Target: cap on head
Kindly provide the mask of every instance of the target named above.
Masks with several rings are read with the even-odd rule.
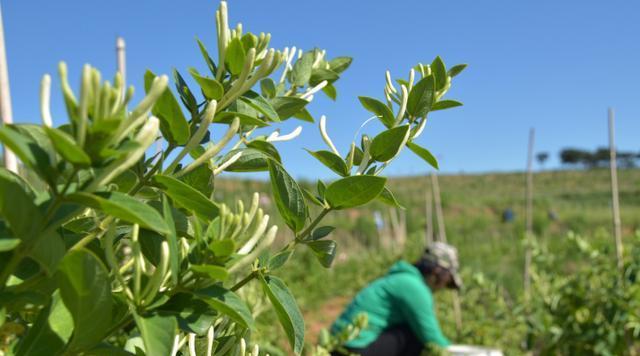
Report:
[[[462,286],[462,280],[459,274],[458,250],[453,246],[442,242],[434,242],[427,247],[422,258],[430,261],[443,268],[447,269],[451,274],[452,278],[450,284],[446,287],[453,289],[460,289]]]

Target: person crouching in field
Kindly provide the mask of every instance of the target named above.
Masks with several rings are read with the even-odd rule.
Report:
[[[395,263],[386,275],[372,282],[357,294],[353,300],[332,326],[331,333],[336,334],[351,324],[356,316],[366,312],[368,324],[355,339],[348,342],[345,346],[347,353],[333,351],[332,356],[355,354],[365,356],[419,355],[427,344],[434,344],[446,349],[450,344],[449,340],[443,335],[436,317],[434,307],[433,293],[446,288],[459,289],[462,283],[458,273],[458,260],[456,247],[440,242],[436,242],[427,248],[421,258],[413,264],[401,260]]]

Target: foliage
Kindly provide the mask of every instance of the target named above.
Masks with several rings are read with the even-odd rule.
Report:
[[[559,154],[562,164],[569,166],[581,166],[587,168],[607,167],[609,165],[610,157],[610,152],[608,148],[601,147],[592,152],[587,150],[572,148],[564,148]],[[616,151],[616,161],[621,168],[632,168],[636,167],[638,159],[640,159],[640,155],[634,152],[620,151]]]
[[[637,278],[640,273],[640,234],[632,246],[623,274],[617,268],[612,254],[596,249],[584,239],[575,235],[569,235],[569,239],[585,263],[566,274],[557,270],[559,256],[537,249],[534,278],[534,283],[537,295],[533,300],[530,313],[527,318],[529,346],[537,350],[541,354],[567,354],[620,355],[629,354],[640,345],[640,287],[637,282]]]
[[[225,1],[216,13],[218,45],[216,62],[202,43],[198,43],[210,75],[188,70],[200,90],[193,91],[176,69],[174,74],[177,96],[168,88],[168,77],[147,71],[144,77],[146,96],[130,111],[133,88],[126,88],[119,74],[111,84],[94,68],[84,66],[79,94],[73,92],[68,82],[66,65],[60,64],[60,76],[69,122],[54,129],[48,107],[50,78],[43,78],[41,109],[44,125],[8,125],[0,128],[0,141],[17,154],[29,176],[37,177],[34,185],[5,170],[0,170],[0,330],[2,351],[19,355],[46,354],[142,354],[157,355],[194,353],[222,355],[246,353],[246,342],[256,331],[256,295],[268,300],[285,333],[293,354],[302,353],[305,324],[292,292],[276,274],[299,249],[308,247],[324,266],[331,266],[336,253],[336,242],[327,238],[333,229],[318,225],[329,212],[360,206],[376,199],[387,187],[382,172],[407,144],[431,165],[436,165],[433,156],[415,142],[426,126],[428,112],[461,105],[442,98],[464,65],[447,70],[439,56],[429,65],[419,64],[397,90],[387,72],[386,101],[364,106],[376,114],[387,129],[371,139],[366,136],[351,144],[344,159],[327,133],[325,117],[320,118],[320,132],[329,149],[312,155],[341,176],[328,184],[318,180],[315,193],[303,188],[287,173],[275,143],[297,137],[301,128],[282,136],[277,129],[268,135],[257,135],[261,128],[274,127],[291,118],[314,122],[307,106],[320,91],[335,100],[335,83],[352,61],[347,57],[327,58],[324,50],[269,49],[270,34],[244,33],[241,24],[230,30]],[[260,207],[258,194],[229,206],[215,198],[215,180],[222,172],[269,172],[272,195],[279,214],[294,238],[272,255],[269,251],[278,229]],[[162,149],[149,157],[147,153],[159,136]],[[222,133],[216,143],[212,140],[211,127]],[[282,66],[279,82],[269,77]]]

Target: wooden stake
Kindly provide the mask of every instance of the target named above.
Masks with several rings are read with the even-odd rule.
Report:
[[[427,246],[434,242],[433,229],[433,206],[432,189],[428,189],[430,184],[427,184],[427,187],[425,191],[425,197],[426,219],[426,240]]]
[[[126,47],[124,39],[121,37],[117,37],[116,42],[116,52],[117,70],[120,74],[122,78],[124,90],[123,91],[123,96],[126,91],[126,56],[125,47]]]
[[[432,172],[431,177],[432,188],[436,211],[436,215],[439,231],[437,241],[447,243],[446,231],[441,201],[438,179],[436,174]],[[462,332],[462,317],[460,295],[457,290],[453,292],[453,308],[457,334],[460,336]]]
[[[613,108],[608,108],[608,115],[609,138],[610,158],[610,171],[611,181],[612,203],[612,212],[613,226],[615,242],[617,265],[621,273],[623,272],[623,251],[621,227],[621,222],[619,206],[618,181],[617,176],[617,170],[616,151],[614,137],[614,112]]]
[[[4,27],[2,17],[2,12],[0,7],[0,114],[3,124],[11,124],[13,121],[9,82],[8,69],[6,55],[6,49],[4,35]],[[18,166],[15,154],[5,146],[3,154],[4,165],[6,169],[14,173],[18,174]]]
[[[442,209],[440,192],[437,175],[432,172],[431,177],[433,191],[433,195],[435,204],[436,212],[436,216],[438,224],[438,236],[437,240],[447,243],[446,231],[445,227],[443,214]]]
[[[529,243],[533,236],[533,154],[535,134],[535,130],[531,127],[529,135],[526,184],[526,209],[525,213],[526,223],[526,229],[525,234],[526,242],[524,274],[524,287],[525,301],[529,301],[530,291],[530,268],[532,256],[531,247]]]

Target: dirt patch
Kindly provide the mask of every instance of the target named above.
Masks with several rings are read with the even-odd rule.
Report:
[[[306,310],[303,312],[306,325],[306,339],[313,344],[317,344],[318,337],[322,329],[329,329],[331,325],[342,312],[347,304],[350,302],[351,298],[342,296],[338,296],[329,300],[316,310]]]

